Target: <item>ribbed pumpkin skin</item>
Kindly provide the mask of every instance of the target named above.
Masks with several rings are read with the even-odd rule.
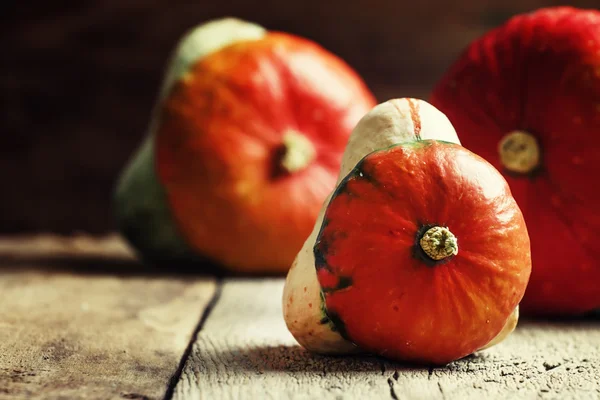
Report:
[[[344,337],[358,345],[363,350],[397,360],[431,364],[444,364],[472,353],[485,345],[500,332],[523,296],[531,270],[530,244],[524,219],[503,176],[486,161],[457,144],[427,140],[390,147],[367,155],[338,187],[329,204],[314,249],[317,274],[324,296],[327,315]],[[458,253],[450,258],[435,262],[420,251],[419,240],[425,229],[432,226],[446,227],[458,238]]]
[[[597,182],[600,171],[600,11],[580,10],[569,7],[556,7],[518,16],[472,43],[435,87],[430,102],[445,113],[455,127],[464,146],[483,157],[503,172],[524,215],[531,239],[533,266],[532,277],[521,307],[524,313],[543,315],[579,314],[600,307],[600,215],[599,206],[600,186]],[[541,165],[529,175],[519,175],[506,171],[500,160],[498,146],[503,136],[514,130],[522,130],[534,135],[540,147]]]
[[[260,40],[239,42],[199,60],[175,86],[162,107],[160,123],[156,136],[156,169],[176,225],[184,240],[197,252],[217,261],[232,270],[258,273],[287,271],[303,242],[309,234],[324,199],[334,187],[344,148],[351,130],[361,117],[375,105],[375,99],[357,74],[341,60],[310,41],[286,34],[270,32]],[[285,171],[281,166],[284,135],[292,130],[308,139],[315,151],[315,158],[303,169],[293,172]]]

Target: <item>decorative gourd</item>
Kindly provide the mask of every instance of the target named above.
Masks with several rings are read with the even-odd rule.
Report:
[[[352,133],[343,159],[337,187],[325,203],[313,230],[288,273],[283,296],[283,313],[288,328],[301,345],[314,352],[336,354],[364,351],[399,360],[431,364],[443,364],[500,342],[515,328],[518,318],[518,304],[525,290],[531,267],[528,235],[522,215],[500,173],[483,159],[460,146],[454,128],[443,114],[426,102],[414,99],[397,99],[378,105],[361,120]]]
[[[532,276],[522,304],[522,311],[532,314],[553,315],[579,314],[600,307],[600,266],[597,255],[600,250],[600,214],[598,210],[600,189],[596,182],[600,172],[600,12],[595,10],[580,10],[569,7],[544,9],[515,17],[471,44],[438,84],[431,97],[431,102],[447,115],[456,128],[465,147],[482,156],[503,173],[525,217],[531,238],[533,267]]]
[[[376,102],[357,74],[340,59],[308,40],[282,33],[269,32],[257,25],[234,19],[224,19],[204,24],[190,32],[181,41],[170,64],[152,119],[147,139],[124,172],[116,188],[115,209],[120,229],[142,256],[150,261],[206,257],[232,270],[245,273],[286,272],[310,230],[324,199],[333,187],[345,144],[354,125]]]

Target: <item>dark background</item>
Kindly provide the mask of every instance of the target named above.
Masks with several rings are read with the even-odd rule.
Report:
[[[102,232],[114,229],[110,207],[110,193],[117,175],[144,134],[166,61],[174,45],[183,33],[196,24],[218,17],[233,16],[257,22],[269,29],[286,31],[310,38],[343,58],[360,73],[380,100],[408,96],[425,98],[433,84],[468,42],[517,13],[564,2],[536,0],[452,1],[351,0],[255,1],[232,0],[214,1],[141,0],[9,1],[0,12],[0,94],[0,232],[49,231],[68,233],[74,231]],[[580,7],[599,7],[598,0],[580,0],[568,3]]]

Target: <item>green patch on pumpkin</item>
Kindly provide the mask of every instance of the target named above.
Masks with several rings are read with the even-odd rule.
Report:
[[[184,260],[191,261],[197,258],[180,236],[177,231],[167,204],[166,195],[156,176],[154,165],[154,148],[152,134],[145,141],[126,167],[117,184],[114,193],[113,204],[117,225],[122,234],[134,248],[143,260],[152,263],[159,263],[177,260]]]

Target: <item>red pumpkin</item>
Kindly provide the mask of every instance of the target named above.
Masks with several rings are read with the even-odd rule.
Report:
[[[519,205],[523,211],[531,238],[533,269],[531,280],[522,304],[522,311],[537,314],[576,314],[600,307],[600,264],[597,255],[600,250],[600,213],[598,209],[600,190],[595,178],[600,175],[600,12],[558,6],[518,16],[472,43],[445,75],[432,94],[431,102],[448,116],[458,133],[464,146],[485,158],[503,172]]]
[[[523,296],[531,270],[530,245],[525,222],[505,180],[489,163],[457,144],[426,140],[399,145],[372,153],[363,159],[342,182],[334,193],[326,211],[314,249],[317,276],[323,293],[327,316],[342,335],[363,350],[399,360],[443,364],[470,354],[488,344],[502,329]]]
[[[247,272],[286,272],[310,232],[323,202],[335,184],[345,144],[354,125],[376,102],[358,75],[344,62],[314,43],[289,34],[269,32],[257,40],[240,41],[210,54],[194,63],[162,103],[155,141],[157,177],[165,191],[170,211],[178,231],[193,250],[235,270]]]

